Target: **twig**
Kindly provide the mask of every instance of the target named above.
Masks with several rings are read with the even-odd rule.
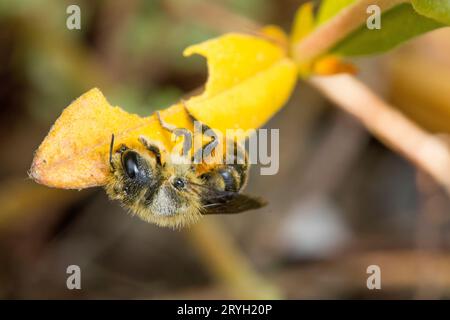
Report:
[[[361,121],[371,133],[397,152],[401,153],[408,159],[429,174],[450,192],[450,152],[446,143],[437,137],[428,133],[380,98],[361,82],[352,76],[345,75],[328,77],[312,77],[309,81],[331,100],[344,110],[351,114]]]
[[[367,18],[366,10],[371,5],[375,5],[379,6],[382,12],[390,9],[402,3],[410,2],[407,0],[358,0],[355,4],[351,5],[344,9],[326,23],[319,27],[301,41],[293,46],[294,57],[296,61],[303,62],[311,60],[330,49],[340,41],[342,40],[352,32],[356,30],[364,24]]]
[[[444,141],[428,133],[393,107],[386,103],[356,78],[346,75],[330,77],[313,77],[308,80],[331,100],[344,110],[350,113],[362,122],[370,132],[394,150],[402,154],[408,159],[431,176],[450,193],[450,150]],[[361,0],[343,10],[325,24],[317,29],[299,43],[294,45],[294,53],[296,61],[305,61],[313,59],[332,47],[350,33],[358,28],[366,18],[365,11],[368,5],[378,5],[383,12],[402,3],[411,2],[408,0]]]

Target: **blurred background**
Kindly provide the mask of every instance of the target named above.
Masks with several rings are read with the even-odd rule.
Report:
[[[70,102],[92,87],[99,87],[111,103],[131,112],[146,115],[166,107],[203,85],[206,79],[206,65],[201,57],[182,58],[182,50],[187,46],[230,31],[249,31],[257,24],[278,24],[288,31],[295,11],[303,0],[221,0],[87,1],[13,0],[0,2],[0,139],[3,146],[0,150],[0,298],[125,299],[180,298],[338,298],[379,299],[450,298],[450,204],[448,196],[430,179],[373,138],[354,120],[331,105],[308,84],[300,82],[289,102],[266,126],[280,129],[280,172],[274,176],[260,176],[258,168],[254,167],[247,192],[265,197],[270,203],[266,208],[239,215],[207,217],[191,228],[179,231],[157,227],[130,216],[115,202],[110,202],[101,188],[76,191],[51,189],[34,183],[27,176],[34,152],[55,120]],[[450,30],[444,29],[428,34],[384,56],[356,60],[363,81],[425,128],[436,133],[450,132]],[[81,30],[68,30],[66,7],[76,3],[81,9]],[[81,290],[67,290],[67,267],[73,264],[81,267]],[[367,290],[367,270],[371,264],[381,267],[381,290]]]

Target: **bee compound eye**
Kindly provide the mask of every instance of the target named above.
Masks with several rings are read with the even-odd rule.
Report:
[[[126,173],[129,178],[134,179],[137,175],[139,171],[138,164],[138,155],[136,152],[132,151],[128,151],[122,154],[122,164],[124,169]]]
[[[226,170],[222,170],[221,169],[220,174],[225,181],[227,182],[232,180],[233,178],[233,177],[230,171]]]
[[[175,178],[172,183],[175,188],[179,190],[183,189],[184,187],[185,189],[185,183],[183,179],[179,178]]]
[[[221,176],[224,182],[226,191],[238,191],[239,187],[238,188],[238,184],[230,169],[226,169],[224,170],[220,170],[219,173]]]

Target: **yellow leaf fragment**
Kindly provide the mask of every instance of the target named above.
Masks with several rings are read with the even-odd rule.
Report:
[[[210,40],[187,48],[184,53],[187,57],[195,53],[207,57],[209,76],[204,93],[187,101],[187,107],[192,115],[209,126],[225,133],[226,129],[241,129],[246,130],[260,127],[264,124],[283,106],[289,97],[296,82],[297,69],[292,60],[287,57],[285,52],[281,47],[260,38],[238,34],[228,34],[219,38]]]
[[[290,40],[291,45],[290,48],[290,55],[294,57],[297,55],[294,49],[295,45],[303,39],[310,33],[314,30],[315,26],[314,7],[312,2],[308,2],[299,7],[296,13],[291,31]],[[301,77],[307,77],[311,72],[311,68],[312,64],[309,60],[298,64],[298,72]]]
[[[268,26],[264,26],[261,30],[261,33],[269,40],[273,41],[277,45],[284,49],[285,50],[287,50],[289,44],[289,40],[287,35],[279,26],[275,25],[266,25]]]
[[[109,168],[108,158],[111,135],[115,133],[115,142],[117,146],[123,143],[130,145],[136,145],[138,136],[142,134],[154,139],[158,140],[167,145],[167,140],[154,116],[146,118],[142,118],[136,115],[127,113],[118,107],[112,107],[99,90],[95,88],[84,94],[67,107],[55,123],[35,154],[30,173],[31,177],[40,183],[52,187],[78,189],[101,185],[105,183]],[[180,114],[180,118],[187,117],[181,106],[175,106],[163,113],[174,122],[181,122],[174,119],[173,114]]]
[[[312,2],[308,2],[300,6],[295,15],[294,21],[291,32],[291,43],[296,43],[300,41],[313,31],[315,27],[315,19],[313,10],[314,8]]]
[[[57,120],[35,154],[31,169],[31,176],[38,182],[50,186],[64,188],[80,188],[100,184],[104,178],[107,161],[98,158],[102,155],[98,149],[103,148],[107,145],[106,141],[110,140],[115,129],[122,130],[141,121],[139,117],[130,115],[118,108],[112,108],[98,89],[92,89],[73,102],[62,114]],[[75,160],[76,166],[72,165]],[[98,164],[93,167],[93,163]]]
[[[204,93],[185,102],[190,114],[212,128],[222,130],[239,128],[246,130],[260,127],[280,109],[289,97],[296,81],[296,66],[286,55],[284,49],[271,42],[260,38],[236,34],[230,34],[190,47],[185,52],[186,56],[197,53],[206,57],[208,62],[209,76]],[[52,187],[76,189],[104,185],[110,173],[109,160],[109,149],[112,133],[115,137],[115,150],[121,143],[135,149],[144,149],[137,139],[142,135],[151,140],[159,142],[169,152],[175,143],[170,140],[170,134],[161,127],[155,115],[144,118],[126,112],[120,108],[111,106],[98,89],[92,89],[70,104],[62,113],[36,152],[29,175],[39,183]],[[160,112],[164,121],[179,127],[193,130],[192,122],[184,106],[179,103]]]

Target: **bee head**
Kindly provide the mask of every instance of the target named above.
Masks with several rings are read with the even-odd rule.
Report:
[[[138,215],[141,219],[162,226],[179,227],[196,222],[203,214],[237,213],[259,208],[266,204],[262,199],[244,195],[240,193],[246,183],[248,170],[248,163],[240,164],[236,163],[217,165],[199,170],[198,165],[192,164],[164,154],[167,161],[162,161],[160,147],[142,137],[139,140],[144,148],[131,149],[123,145],[113,153],[114,141],[113,135],[110,150],[110,160],[111,173],[105,188],[107,193],[111,199],[118,200],[134,214]]]
[[[160,158],[148,152],[130,149],[122,145],[111,157],[111,174],[105,189],[110,198],[118,200],[134,214],[146,221],[155,223],[161,226],[181,226],[195,221],[201,216],[199,209],[201,205],[197,186],[203,181],[196,176],[190,165],[173,165],[169,162],[162,164]]]

